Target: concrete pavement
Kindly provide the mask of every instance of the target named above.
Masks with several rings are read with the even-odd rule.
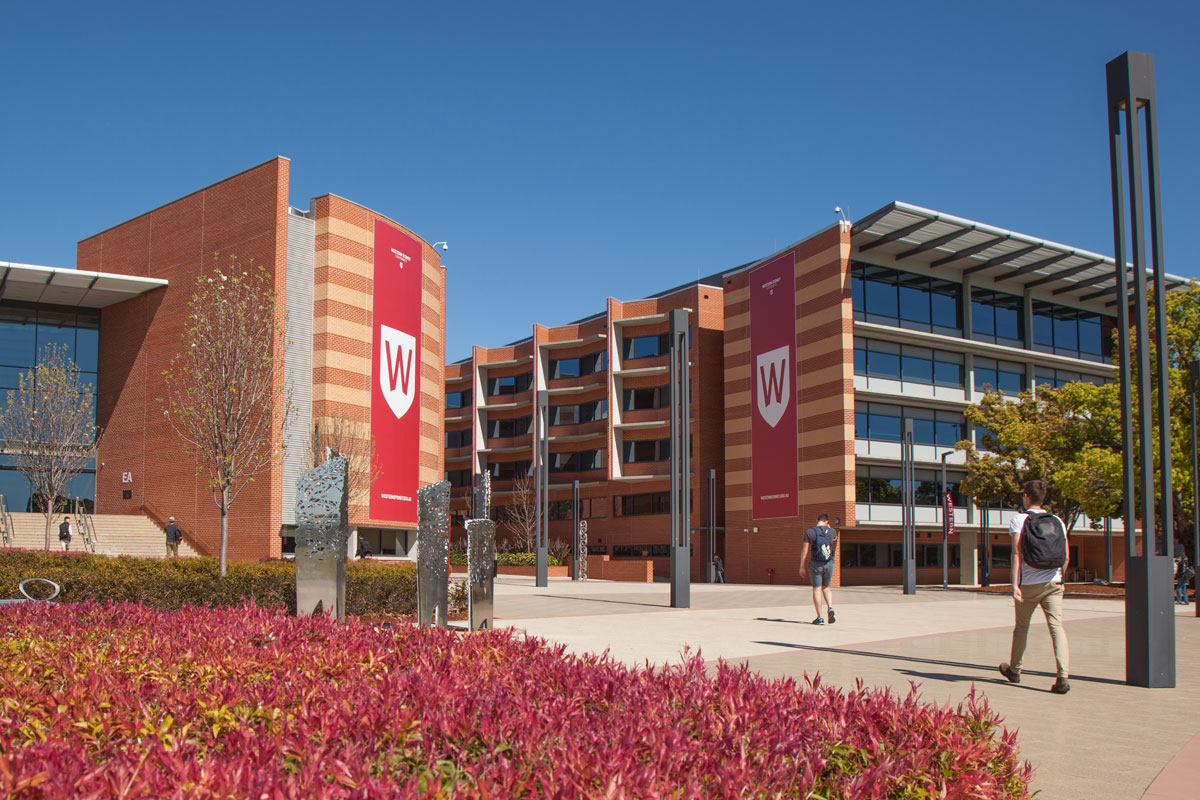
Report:
[[[1120,600],[1070,598],[1064,601],[1064,621],[1071,644],[1072,692],[1064,697],[1048,693],[1055,671],[1048,633],[1038,613],[1031,629],[1022,684],[1010,685],[996,673],[996,663],[1007,660],[1012,626],[1012,605],[1010,597],[924,587],[907,598],[895,587],[860,587],[836,590],[837,625],[811,626],[814,615],[809,587],[693,585],[691,609],[669,609],[669,586],[552,579],[548,588],[537,589],[530,578],[502,576],[497,583],[496,623],[564,644],[573,652],[607,652],[629,665],[677,661],[686,647],[710,661],[744,662],[769,678],[819,673],[824,681],[850,687],[858,679],[904,692],[914,680],[930,702],[959,701],[975,686],[1011,728],[1018,728],[1022,754],[1036,767],[1034,786],[1049,800],[1081,798],[1200,798],[1200,763],[1188,754],[1200,751],[1200,621],[1190,607],[1179,607],[1176,626],[1177,688],[1166,690],[1141,689],[1124,684],[1124,606]]]

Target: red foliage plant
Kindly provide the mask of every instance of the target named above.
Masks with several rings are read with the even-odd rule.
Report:
[[[542,642],[501,631],[465,635],[406,626],[382,630],[360,622],[296,617],[252,606],[160,612],[133,604],[27,604],[0,609],[0,795],[10,798],[226,798],[559,797],[1028,798],[1031,768],[1018,759],[1015,735],[1004,730],[984,702],[973,697],[957,708],[940,707],[875,688],[837,689],[812,680],[768,680],[739,666],[706,665],[697,655],[663,668],[628,668],[604,656],[574,656]]]

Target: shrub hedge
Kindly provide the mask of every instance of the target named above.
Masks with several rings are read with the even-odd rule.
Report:
[[[508,553],[502,552],[497,554],[499,566],[536,566],[536,553],[525,552],[515,553]],[[463,551],[450,551],[450,564],[463,566],[467,565],[467,554]],[[548,559],[548,566],[562,566],[562,560],[555,555],[549,554]]]
[[[228,563],[226,578],[219,578],[217,559],[204,558],[163,559],[22,550],[0,550],[0,598],[18,597],[18,582],[29,577],[49,578],[63,588],[56,602],[105,601],[140,603],[157,610],[176,610],[186,605],[235,606],[249,600],[266,609],[282,605],[294,614],[296,597],[295,570],[292,560]],[[362,560],[347,563],[346,608],[348,615],[416,614],[416,569],[412,563]],[[460,582],[451,582],[451,611],[465,611],[467,598]],[[31,594],[45,585],[30,585]]]
[[[771,680],[723,662],[709,668],[698,655],[664,668],[629,668],[605,656],[577,657],[507,630],[459,634],[409,625],[383,629],[352,619],[340,624],[324,617],[297,618],[251,606],[160,613],[141,606],[24,604],[0,610],[0,797],[52,800],[71,798],[312,798],[316,800],[372,800],[386,798],[838,798],[842,800],[1024,800],[1029,797],[1030,767],[1018,758],[1016,738],[975,694],[959,706],[926,704],[914,691],[900,697],[887,689],[829,687],[817,680]]]

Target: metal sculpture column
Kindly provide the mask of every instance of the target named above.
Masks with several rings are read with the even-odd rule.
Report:
[[[440,481],[418,489],[418,544],[417,567],[418,621],[421,626],[435,625],[443,628],[447,626],[448,604],[448,563],[450,482]]]
[[[548,391],[540,390],[536,394],[537,400],[535,434],[535,477],[536,489],[535,493],[536,515],[536,568],[535,583],[537,587],[548,587],[548,465]]]
[[[690,608],[690,485],[690,387],[688,313],[684,308],[670,311],[670,431],[671,453],[670,504],[671,545],[670,549],[671,607]]]
[[[905,418],[901,443],[902,471],[902,516],[903,594],[908,595],[916,594],[915,569],[915,513],[913,449],[913,420]]]
[[[345,613],[345,575],[347,552],[347,462],[343,456],[335,455],[297,479],[295,516],[297,523],[295,557],[297,611],[298,615],[309,615],[322,611],[340,619]]]
[[[1158,178],[1156,108],[1153,56],[1128,51],[1106,65],[1107,90],[1115,249],[1116,295],[1120,341],[1120,388],[1125,506],[1124,515],[1126,550],[1126,675],[1128,684],[1150,688],[1175,687],[1175,617],[1169,589],[1173,586],[1173,547],[1172,466],[1165,309],[1165,293]],[[1146,245],[1149,238],[1156,314],[1156,331],[1149,328]],[[1137,407],[1133,407],[1134,362],[1130,357],[1130,313],[1136,316],[1136,353]],[[1148,339],[1158,341],[1156,372],[1159,401],[1156,415],[1152,413],[1154,385]],[[1134,544],[1135,522],[1140,519],[1143,532],[1143,554],[1137,555]],[[1128,295],[1126,268],[1128,254],[1133,262],[1133,298]],[[1146,185],[1150,209],[1148,232],[1143,219],[1143,181]],[[1126,242],[1124,181],[1128,181],[1129,238]],[[1159,428],[1159,459],[1156,465],[1152,427],[1156,420]],[[1121,153],[1123,116],[1127,163],[1123,167]],[[1161,504],[1155,524],[1156,472]],[[1142,127],[1145,131],[1146,172],[1142,167]],[[1134,485],[1140,467],[1140,487]],[[1138,436],[1133,435],[1135,413]]]
[[[487,471],[477,474],[473,490],[472,507],[472,519],[490,519],[491,493],[491,475]]]
[[[581,520],[579,524],[579,538],[580,546],[576,571],[579,580],[586,581],[588,578],[588,551],[587,538],[588,524],[586,520]]]
[[[488,519],[472,519],[465,522],[468,535],[467,560],[469,625],[470,630],[485,630],[493,627],[494,603],[495,522]]]

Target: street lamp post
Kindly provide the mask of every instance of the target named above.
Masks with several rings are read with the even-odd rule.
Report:
[[[1197,397],[1200,392],[1200,360],[1192,360],[1188,366],[1191,380],[1191,418],[1192,434],[1193,526],[1193,536],[1192,565],[1195,572],[1192,585],[1196,595],[1196,616],[1200,617],[1200,515],[1200,449],[1197,445]]]
[[[949,546],[948,541],[950,525],[947,482],[946,473],[946,459],[957,451],[951,450],[944,452],[941,456],[941,488],[940,497],[943,537],[942,559],[943,563],[943,589],[948,589],[948,560]]]

